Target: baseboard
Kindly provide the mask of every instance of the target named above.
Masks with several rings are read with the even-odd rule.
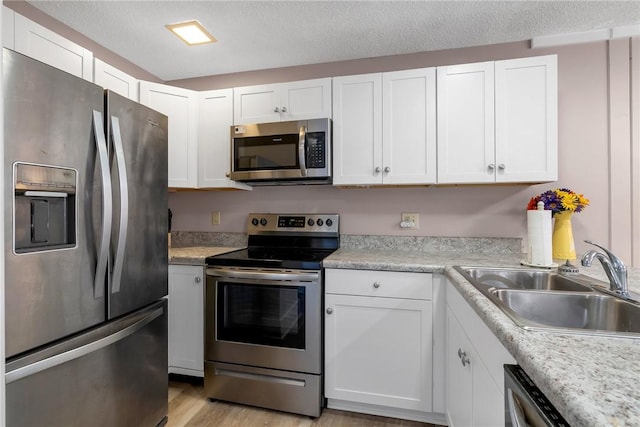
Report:
[[[204,371],[202,371],[191,369],[170,366],[168,369],[169,374],[175,374],[188,376],[204,378]]]
[[[376,405],[366,404],[341,400],[331,399],[327,399],[327,408],[353,412],[387,417],[429,423],[446,426],[447,422],[445,414],[424,412],[412,410],[394,408]]]

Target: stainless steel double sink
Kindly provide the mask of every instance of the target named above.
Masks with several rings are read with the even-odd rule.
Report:
[[[558,332],[640,338],[640,303],[610,294],[600,281],[580,274],[561,274],[556,271],[518,268],[477,267],[455,266],[456,270],[477,289],[490,300],[519,326],[525,329],[552,331]]]

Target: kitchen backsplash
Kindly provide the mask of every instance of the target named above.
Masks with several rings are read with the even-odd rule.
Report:
[[[341,247],[347,249],[399,250],[404,251],[435,252],[472,253],[501,254],[522,253],[522,239],[518,238],[450,237],[404,236],[357,235],[341,234]]]
[[[171,231],[171,247],[177,248],[182,247],[204,246],[215,247],[243,247],[247,246],[247,233],[225,232],[201,232],[179,231]]]
[[[341,234],[340,239],[341,248],[351,249],[395,250],[406,251],[465,253],[504,254],[523,253],[522,239],[518,238],[463,237],[440,237],[363,235]],[[215,247],[243,247],[247,245],[247,237],[246,233],[220,232],[203,232],[175,231],[172,234],[172,247],[208,246]]]

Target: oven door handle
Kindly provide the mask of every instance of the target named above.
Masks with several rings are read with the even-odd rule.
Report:
[[[295,272],[291,273],[287,272],[259,271],[243,271],[220,268],[207,268],[206,273],[209,276],[214,276],[238,279],[251,279],[262,280],[285,281],[320,281],[320,274],[317,272]]]

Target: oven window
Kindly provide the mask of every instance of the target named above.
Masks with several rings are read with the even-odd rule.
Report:
[[[259,285],[218,282],[217,309],[217,339],[220,340],[291,348],[304,349],[305,339],[305,287]]]

